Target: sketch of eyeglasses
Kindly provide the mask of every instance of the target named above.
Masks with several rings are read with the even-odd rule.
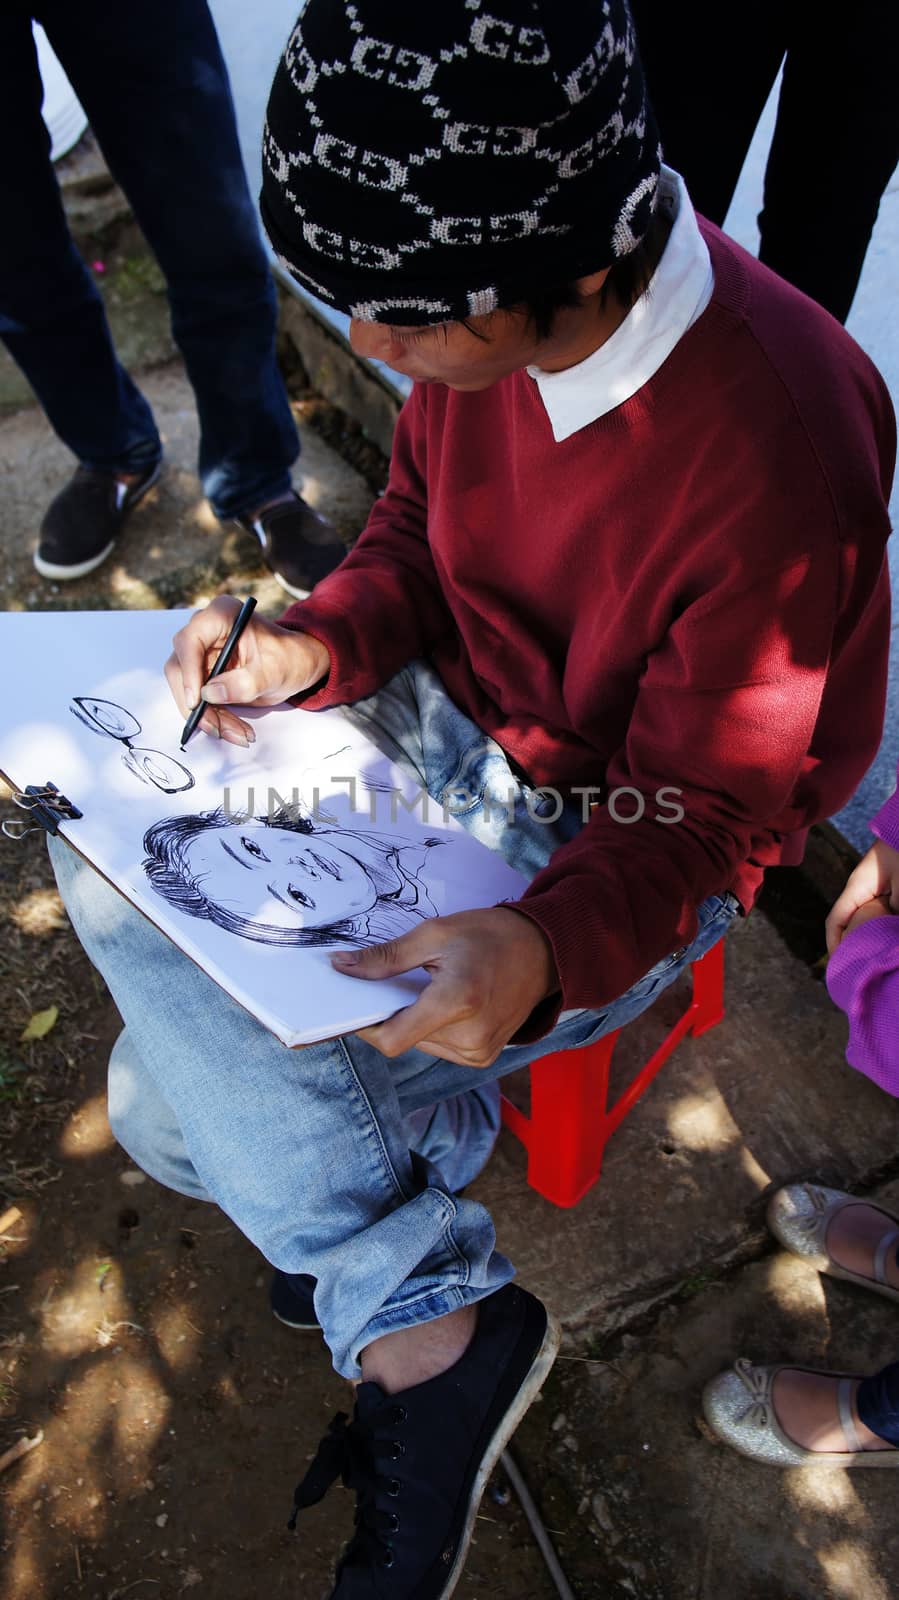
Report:
[[[193,775],[182,763],[162,752],[133,744],[132,740],[142,732],[141,725],[129,711],[108,700],[88,697],[73,697],[69,710],[86,726],[96,733],[108,736],[119,741],[126,747],[123,753],[124,764],[136,777],[166,793],[171,794],[193,788],[195,781]]]

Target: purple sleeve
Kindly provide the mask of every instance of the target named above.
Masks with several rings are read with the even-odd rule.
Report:
[[[847,1013],[850,1028],[847,1057],[850,1064],[868,1076],[891,1095],[899,1096],[899,915],[874,918],[846,936],[827,965],[827,987],[834,1002]]]
[[[897,787],[894,793],[885,803],[871,822],[871,829],[885,843],[894,849],[899,850],[899,771],[897,771]]]

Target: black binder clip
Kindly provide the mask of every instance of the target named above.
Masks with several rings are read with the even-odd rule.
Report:
[[[0,829],[5,836],[14,840],[20,840],[30,833],[42,830],[56,836],[61,821],[80,819],[84,814],[49,781],[42,786],[30,785],[23,791],[14,791],[11,797],[15,805],[27,813],[32,825],[27,826],[23,819],[9,818],[3,820]]]

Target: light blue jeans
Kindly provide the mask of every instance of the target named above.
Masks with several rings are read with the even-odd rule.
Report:
[[[738,912],[731,894],[713,895],[699,907],[699,931],[692,945],[663,959],[625,995],[604,1010],[563,1013],[552,1033],[535,1044],[507,1047],[490,1069],[468,1068],[412,1050],[391,1061],[354,1034],[292,1052],[252,1018],[61,840],[48,841],[59,888],[78,937],[114,996],[125,1026],[110,1059],[109,1115],[117,1139],[147,1173],[183,1194],[216,1202],[274,1266],[289,1274],[311,1274],[317,1281],[315,1306],[338,1373],[358,1378],[360,1350],[391,1330],[439,1317],[495,1291],[514,1274],[511,1264],[496,1251],[493,1223],[485,1207],[456,1193],[481,1170],[499,1129],[499,1078],[548,1053],[584,1045],[634,1019],[687,965],[717,943]],[[454,706],[431,667],[415,661],[376,695],[345,712],[475,835],[529,877],[545,865],[556,848],[582,826],[580,814],[569,808],[554,824],[539,819],[540,799],[514,776],[501,749]]]

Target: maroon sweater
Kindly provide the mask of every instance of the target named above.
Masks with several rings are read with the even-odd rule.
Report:
[[[732,889],[748,911],[767,865],[800,860],[806,828],[847,801],[876,752],[883,719],[889,619],[885,550],[896,431],[888,394],[872,364],[835,320],[705,223],[715,274],[714,298],[651,380],[631,400],[557,444],[535,383],[523,370],[480,393],[456,393],[441,385],[417,386],[397,424],[389,484],[352,553],[308,600],[291,606],[281,621],[319,637],[332,653],[330,677],[302,703],[314,710],[369,696],[412,657],[429,656],[453,698],[532,780],[568,792],[573,786],[631,787],[647,798],[644,818],[626,826],[603,805],[533,881],[519,905],[549,936],[566,1007],[603,1007],[696,932],[696,906],[711,893]],[[683,821],[662,823],[654,796],[665,785],[682,789]],[[620,799],[620,816],[637,809],[635,799]]]

